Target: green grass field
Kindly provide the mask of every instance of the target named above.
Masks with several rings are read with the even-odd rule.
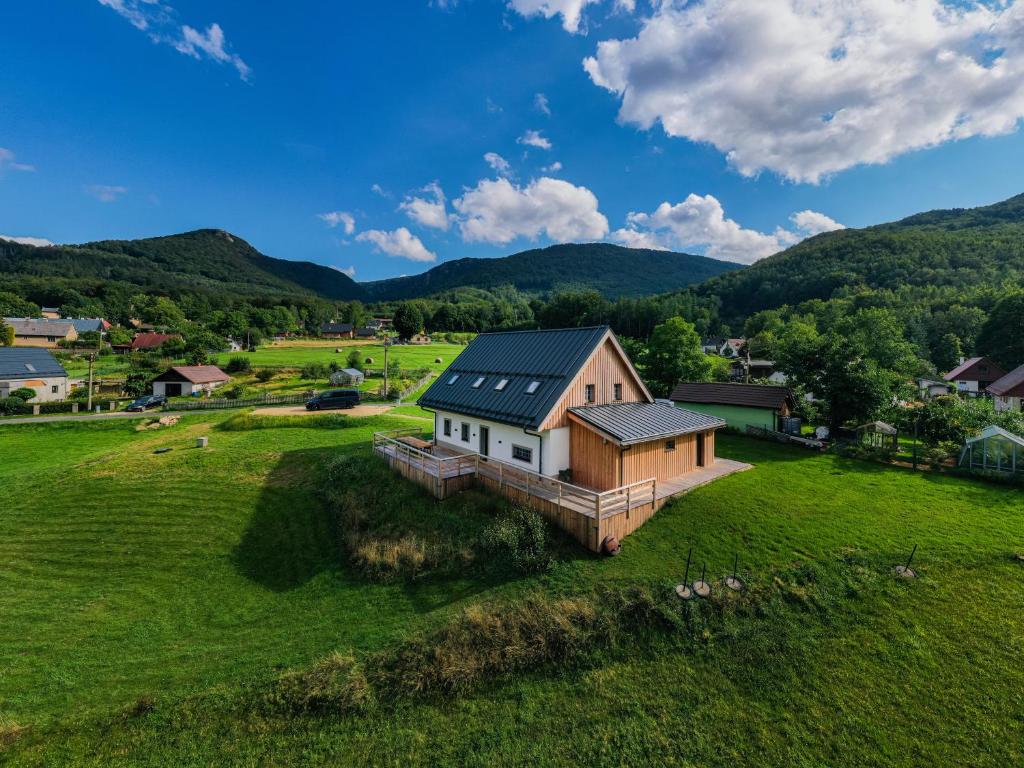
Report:
[[[201,414],[170,428],[143,432],[124,422],[0,427],[0,748],[7,764],[160,765],[492,765],[1009,766],[1024,762],[1024,562],[1024,508],[1019,490],[926,473],[912,472],[722,435],[718,453],[754,463],[756,469],[726,478],[674,502],[625,542],[621,556],[604,560],[564,545],[553,570],[541,576],[465,572],[395,584],[370,583],[353,572],[338,553],[337,534],[316,493],[320,465],[332,455],[363,452],[373,429],[422,424],[396,414],[330,429],[339,420],[275,419],[267,429],[222,430],[226,414]],[[467,606],[504,604],[528,593],[556,596],[641,585],[670,596],[690,548],[716,581],[731,570],[734,554],[754,590],[777,598],[762,611],[724,614],[719,630],[691,641],[663,633],[627,641],[574,664],[500,678],[470,694],[452,698],[383,702],[364,715],[283,715],[254,711],[243,703],[287,668],[302,668],[338,649],[368,655],[446,623]],[[458,497],[440,505],[421,495],[416,514],[452,525],[473,514]],[[919,581],[899,582],[889,571],[916,543]],[[190,448],[198,434],[211,437],[208,450]]]
[[[344,365],[350,349],[358,348],[364,357],[371,357],[374,361],[372,367],[382,368],[384,348],[379,344],[354,343],[344,340],[265,345],[250,353],[221,353],[215,356],[221,364],[226,364],[231,357],[240,356],[249,357],[254,367],[270,366],[275,367],[300,367],[309,362],[329,363],[334,361]],[[404,369],[430,368],[435,371],[440,371],[447,367],[465,347],[460,345],[439,343],[426,345],[396,345],[391,347],[388,354],[398,360]],[[127,368],[127,361],[124,356],[111,355],[98,358],[94,367],[94,376],[107,378],[123,376]],[[88,364],[83,360],[71,360],[64,364],[70,377],[79,378],[87,376]],[[334,351],[338,348],[342,349],[341,354]],[[442,363],[434,362],[440,356]]]

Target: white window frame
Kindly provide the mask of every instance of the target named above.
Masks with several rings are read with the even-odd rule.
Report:
[[[596,403],[596,384],[585,384],[585,401],[588,403]]]
[[[451,437],[452,433],[452,420],[449,418],[443,418],[443,435],[447,437]]]
[[[471,439],[471,428],[469,422],[460,422],[460,439],[464,442],[469,443]]]

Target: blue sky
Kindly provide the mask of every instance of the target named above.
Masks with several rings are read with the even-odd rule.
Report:
[[[1024,141],[1017,128],[1024,110],[1024,13],[1014,5],[943,4],[938,0],[818,2],[813,24],[795,0],[666,2],[653,6],[645,0],[401,0],[390,3],[231,3],[212,0],[59,0],[3,4],[0,25],[7,31],[0,73],[0,236],[68,242],[153,236],[206,227],[228,229],[274,257],[310,260],[352,271],[360,281],[419,272],[449,258],[501,255],[558,241],[604,240],[702,253],[748,263],[815,232],[841,225],[861,227],[937,207],[967,207],[989,203],[1023,192]]]

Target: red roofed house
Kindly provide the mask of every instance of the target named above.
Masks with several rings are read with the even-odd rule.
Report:
[[[993,395],[995,410],[1000,412],[1009,411],[1024,411],[1024,365],[1021,365],[996,381],[987,388],[987,392]]]
[[[230,380],[230,376],[215,365],[203,365],[201,366],[177,366],[173,367],[153,380],[153,395],[171,397],[183,395],[191,395],[204,392],[208,393]]]
[[[954,384],[958,392],[974,396],[985,393],[988,387],[1007,373],[1002,368],[988,357],[975,357],[963,361],[959,366],[945,375],[944,379]]]
[[[131,351],[146,351],[156,349],[163,345],[166,342],[173,340],[180,340],[181,336],[177,334],[147,333],[136,334],[131,344]]]

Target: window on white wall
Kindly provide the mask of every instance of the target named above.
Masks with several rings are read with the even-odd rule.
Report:
[[[445,418],[443,421],[443,434],[450,437],[452,433],[452,422],[450,418]]]
[[[517,445],[512,445],[512,458],[527,463],[532,463],[532,450],[533,449]]]
[[[462,422],[460,426],[461,430],[461,434],[460,437],[463,442],[470,442],[470,427],[469,423]]]

